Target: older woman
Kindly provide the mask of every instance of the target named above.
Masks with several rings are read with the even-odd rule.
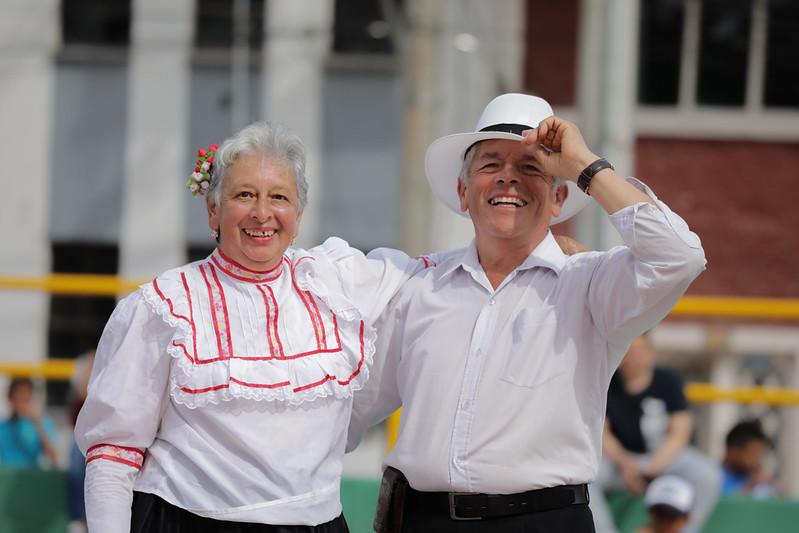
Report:
[[[206,193],[209,225],[219,244],[208,258],[165,272],[121,301],[108,322],[100,341],[87,398],[76,425],[76,438],[87,459],[85,490],[89,530],[104,533],[127,531],[309,531],[332,532],[347,531],[339,500],[339,482],[353,392],[364,384],[375,348],[372,323],[399,286],[425,264],[396,251],[380,250],[366,256],[335,237],[308,251],[290,248],[299,228],[307,193],[304,148],[299,138],[284,128],[256,122],[226,141],[217,152],[204,153],[191,184],[194,191]]]

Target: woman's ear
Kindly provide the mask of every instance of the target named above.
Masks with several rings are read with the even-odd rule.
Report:
[[[219,210],[214,199],[210,196],[206,196],[206,204],[208,216],[208,220],[209,228],[213,231],[218,229],[220,225],[219,216]]]

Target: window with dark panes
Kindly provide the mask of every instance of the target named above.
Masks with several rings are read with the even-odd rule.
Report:
[[[646,104],[676,104],[678,100],[683,21],[685,15],[684,0],[642,1],[641,8],[639,66],[639,102]]]
[[[98,45],[123,47],[128,45],[130,41],[131,11],[131,0],[62,0],[60,6],[60,15],[62,31],[62,37],[64,45]]]
[[[748,55],[749,54],[752,4],[750,0],[703,0],[702,5],[698,85],[696,98],[699,104],[727,106],[743,106],[745,99]]]
[[[768,107],[799,107],[799,49],[799,3],[795,0],[770,0],[768,4],[768,29],[764,92],[764,105]]]
[[[333,50],[337,53],[380,54],[390,54],[394,52],[394,45],[391,38],[389,14],[384,12],[384,6],[393,11],[399,12],[402,6],[399,0],[388,0],[384,2],[380,0],[335,0]]]
[[[53,294],[50,299],[48,334],[48,357],[70,359],[96,347],[104,327],[117,302],[114,296],[77,296]],[[52,244],[52,273],[105,274],[116,275],[118,268],[118,249],[117,245],[80,243],[53,243]],[[47,387],[49,404],[65,404],[68,383],[51,381]]]
[[[195,45],[199,48],[229,48],[233,45],[234,25],[234,6],[235,0],[199,0],[196,5],[196,14]],[[249,42],[251,50],[260,50],[264,32],[264,0],[249,0]]]

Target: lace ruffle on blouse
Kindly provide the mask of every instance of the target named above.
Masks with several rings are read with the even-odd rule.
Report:
[[[279,265],[270,271],[260,272],[249,270],[228,259],[217,249],[206,259],[167,272],[142,287],[144,299],[152,309],[174,332],[167,351],[174,358],[170,373],[170,394],[174,401],[191,408],[234,399],[287,402],[294,405],[324,397],[348,398],[365,383],[374,352],[375,332],[348,297],[333,264],[316,248],[311,251],[289,250]]]

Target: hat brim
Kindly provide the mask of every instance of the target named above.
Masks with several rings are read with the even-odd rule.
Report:
[[[482,132],[453,134],[439,138],[428,147],[425,158],[425,170],[427,179],[434,195],[452,211],[467,218],[469,213],[460,209],[460,201],[457,190],[458,178],[462,169],[465,151],[476,142],[494,139],[500,139],[521,141],[524,137],[511,133],[491,131]],[[575,215],[591,201],[590,197],[581,191],[573,181],[567,180],[568,195],[559,215],[551,218],[550,225],[565,221]]]
[[[675,517],[681,517],[688,516],[690,512],[679,508],[673,505],[666,503],[653,503],[648,505],[648,508],[654,510],[659,510],[665,513],[670,516]]]

